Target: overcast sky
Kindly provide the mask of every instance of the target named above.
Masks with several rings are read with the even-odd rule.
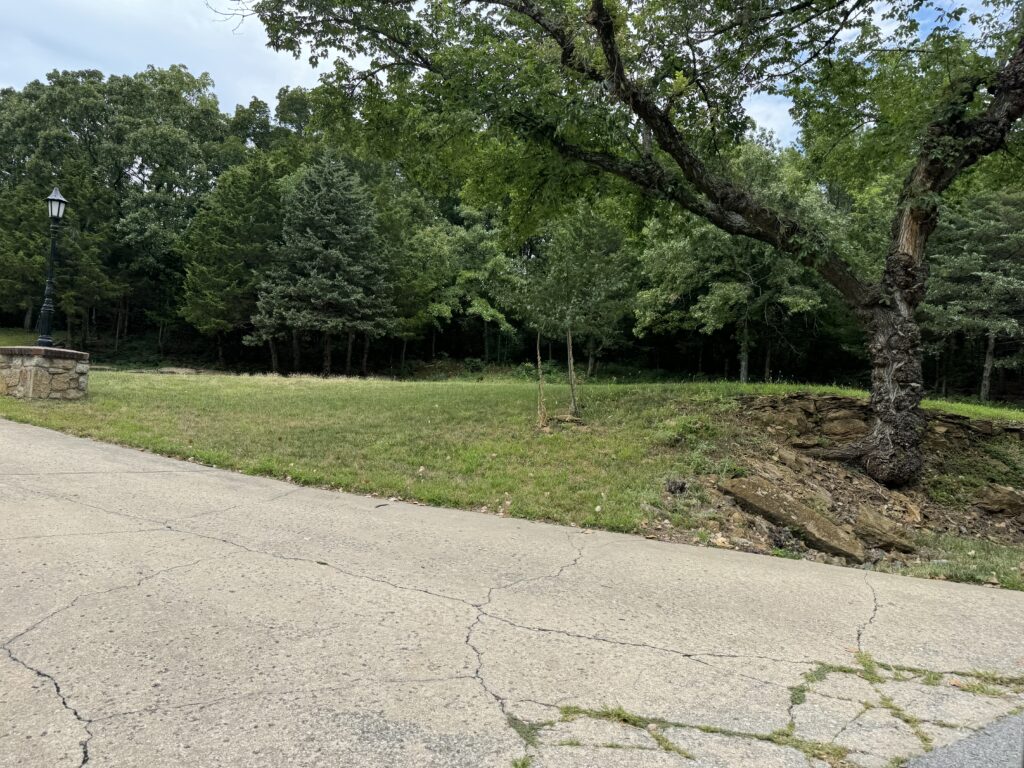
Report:
[[[19,88],[55,69],[98,69],[107,74],[133,74],[151,64],[160,67],[184,63],[195,75],[206,71],[213,77],[222,110],[231,113],[237,103],[247,104],[253,94],[274,106],[277,90],[284,85],[315,85],[318,77],[306,62],[266,48],[266,34],[257,19],[248,19],[236,30],[234,21],[224,21],[201,0],[0,0],[0,85]],[[228,7],[230,0],[210,0],[214,7]]]
[[[195,75],[206,71],[213,77],[222,110],[231,114],[236,104],[245,104],[256,95],[273,107],[278,89],[284,85],[316,85],[317,75],[306,62],[266,48],[266,37],[261,23],[251,18],[235,30],[236,22],[223,20],[201,0],[0,0],[0,86],[21,87],[55,69],[99,69],[105,74],[133,74],[151,64],[160,67],[184,63]],[[780,97],[756,96],[748,101],[748,109],[760,126],[773,130],[787,144],[796,135],[788,115],[788,102]],[[231,0],[209,0],[214,7],[227,8]]]

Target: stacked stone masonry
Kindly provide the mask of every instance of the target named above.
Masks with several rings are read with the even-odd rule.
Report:
[[[29,399],[76,400],[85,396],[87,392],[90,354],[71,350],[43,347],[0,347],[0,395]]]

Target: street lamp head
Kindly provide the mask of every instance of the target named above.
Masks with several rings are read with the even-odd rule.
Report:
[[[50,195],[46,200],[48,207],[49,217],[55,222],[59,222],[63,217],[67,202],[60,192],[58,188],[55,187]]]

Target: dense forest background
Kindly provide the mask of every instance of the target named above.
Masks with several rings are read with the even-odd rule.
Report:
[[[329,79],[317,89],[282,88],[274,106],[255,99],[228,115],[218,104],[211,79],[180,66],[108,78],[98,71],[56,72],[19,90],[0,90],[0,326],[34,327],[43,290],[49,230],[43,200],[56,183],[70,203],[60,239],[57,337],[102,361],[141,365],[184,363],[256,371],[413,376],[547,361],[564,367],[571,351],[580,373],[621,377],[719,377],[868,384],[864,334],[852,313],[815,270],[759,241],[733,237],[608,175],[567,163],[500,130],[485,130],[419,95],[367,88],[358,95]],[[925,385],[942,395],[1024,397],[1024,351],[1019,326],[1024,307],[1024,189],[1016,156],[990,157],[946,194],[939,228],[929,244],[930,286],[920,313],[926,335]],[[880,271],[891,205],[902,178],[889,167],[843,167],[843,149],[806,109],[802,145],[786,148],[748,122],[719,154],[732,173],[776,203],[829,226],[843,243],[845,258],[869,276]],[[891,120],[914,105],[887,103]]]

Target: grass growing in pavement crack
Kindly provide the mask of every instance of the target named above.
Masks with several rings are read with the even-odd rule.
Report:
[[[530,768],[533,762],[533,758],[530,756],[525,756],[518,758],[514,759],[511,764],[511,768]]]
[[[885,678],[881,675],[879,665],[869,653],[861,651],[856,654],[856,659],[861,668],[859,675],[864,679],[872,683],[879,683],[884,682]]]
[[[539,731],[554,724],[553,722],[549,721],[531,723],[520,719],[511,714],[507,716],[507,721],[510,727],[516,732],[526,745],[533,747],[538,746],[539,742],[538,735]]]
[[[916,717],[908,713],[896,704],[892,699],[884,695],[880,695],[880,706],[888,710],[895,717],[909,726],[912,731],[919,740],[925,752],[929,752],[933,749],[934,745],[933,739],[921,727],[921,721]]]
[[[690,759],[696,759],[675,745],[657,729],[673,727],[695,730],[705,733],[766,742],[795,749],[810,757],[822,760],[832,766],[842,766],[849,750],[838,745],[812,741],[796,737],[793,732],[794,726],[791,722],[787,728],[767,734],[745,732],[711,726],[676,722],[660,718],[651,718],[631,713],[619,707],[594,710],[573,706],[561,707],[563,718],[587,717],[618,722],[647,731],[663,749],[680,754]]]

